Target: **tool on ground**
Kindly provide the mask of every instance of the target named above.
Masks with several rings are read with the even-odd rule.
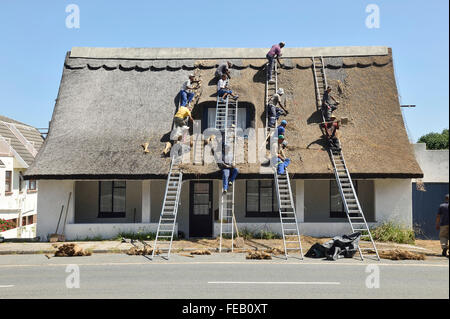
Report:
[[[358,247],[359,253],[362,260],[364,260],[362,250],[374,250],[378,260],[380,260],[378,252],[358,199],[350,174],[347,168],[342,150],[335,150],[329,147],[329,153],[332,164],[338,188],[343,202],[346,215],[353,233],[358,231],[362,234],[361,238],[365,238],[371,242],[373,248],[364,248]],[[326,76],[323,60],[323,57],[312,57],[317,101],[317,108],[319,112],[321,111],[322,99],[324,89],[328,86]],[[323,123],[325,119],[322,114]]]
[[[58,232],[59,226],[64,209],[64,205],[62,205],[59,217],[57,224],[56,229],[54,234],[50,234],[49,238],[49,242],[57,242],[61,240],[62,242],[62,238],[59,237],[62,235],[58,234]]]

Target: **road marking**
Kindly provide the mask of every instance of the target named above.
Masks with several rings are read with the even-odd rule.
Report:
[[[14,285],[0,285],[0,288],[9,288],[14,287]]]
[[[81,266],[114,266],[137,265],[160,265],[164,266],[177,265],[187,265],[191,264],[200,265],[221,264],[228,265],[262,265],[302,265],[306,266],[311,265],[319,265],[328,267],[339,266],[363,266],[365,267],[370,264],[381,266],[406,267],[443,267],[448,268],[450,264],[435,264],[403,263],[399,264],[393,263],[382,263],[375,261],[371,263],[362,262],[348,263],[344,263],[338,262],[334,263],[322,262],[287,262],[283,261],[279,262],[270,262],[258,261],[252,262],[240,261],[232,262],[234,261],[226,262],[203,261],[193,262],[155,262],[150,261],[146,262],[117,262],[95,263],[77,263]],[[52,263],[50,264],[22,264],[0,265],[0,268],[29,267],[63,266],[71,265],[64,263],[60,264]]]
[[[340,285],[340,282],[231,282],[221,281],[217,281],[215,282],[208,282],[208,284],[264,284],[268,285],[267,284],[271,285],[271,284],[292,285]]]

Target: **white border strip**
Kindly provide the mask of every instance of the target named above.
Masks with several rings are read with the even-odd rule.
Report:
[[[117,59],[193,59],[197,60],[202,59],[264,59],[269,49],[270,48],[112,48],[90,47],[73,47],[70,53],[71,58]],[[347,46],[345,47],[326,47],[304,48],[283,48],[282,53],[284,58],[293,58],[317,56],[363,56],[388,55],[388,47],[384,46]]]

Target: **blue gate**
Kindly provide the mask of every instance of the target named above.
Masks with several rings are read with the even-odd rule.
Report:
[[[444,200],[445,195],[449,192],[449,183],[424,183],[425,191],[419,191],[416,187],[416,183],[412,183],[413,213],[413,224],[417,238],[426,239],[439,239],[439,233],[435,228],[435,221],[439,206]]]

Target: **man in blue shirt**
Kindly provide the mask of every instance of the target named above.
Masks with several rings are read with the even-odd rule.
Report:
[[[277,128],[277,134],[278,136],[281,135],[285,136],[285,130],[287,123],[287,121],[286,120],[282,120],[280,125]]]
[[[436,229],[440,231],[439,236],[442,249],[442,255],[448,257],[447,252],[448,248],[449,236],[449,220],[448,205],[449,197],[448,193],[445,197],[445,202],[440,205],[437,216],[436,221]]]

